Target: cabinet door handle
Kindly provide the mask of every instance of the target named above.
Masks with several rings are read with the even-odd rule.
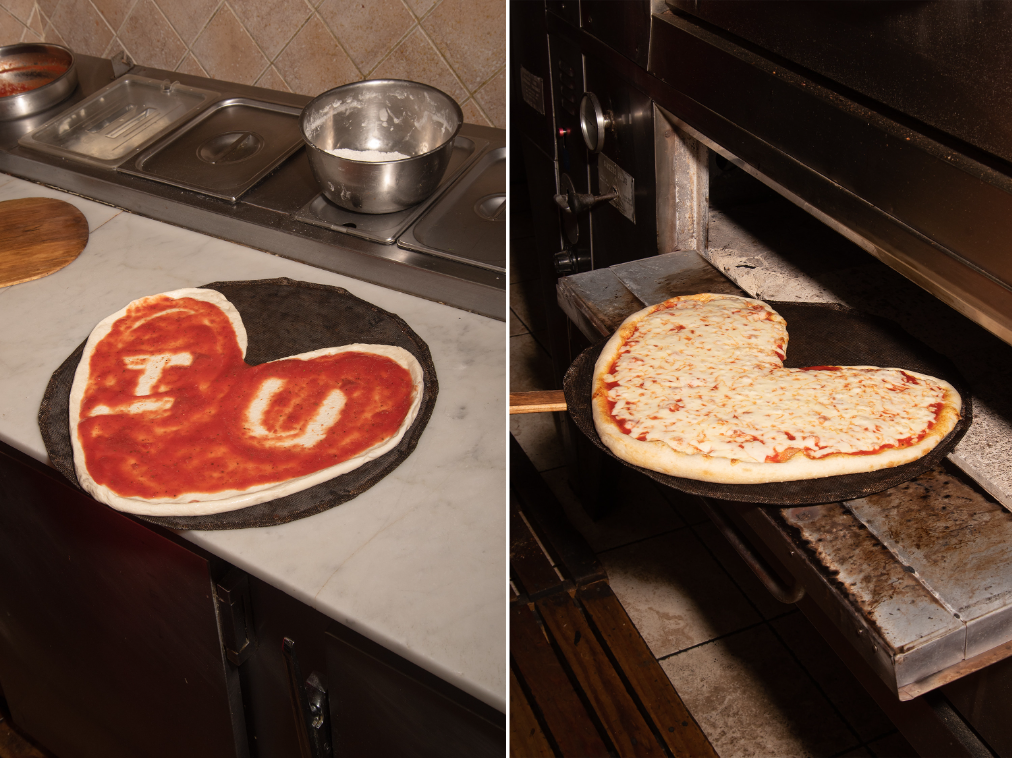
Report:
[[[245,572],[232,568],[216,586],[215,593],[217,598],[219,625],[226,656],[234,665],[239,666],[249,657],[256,648],[256,643],[249,592],[248,577]]]
[[[295,641],[285,636],[283,640],[282,650],[286,665],[293,711],[297,727],[302,758],[333,758],[331,735],[329,700],[323,679],[319,673],[314,671],[304,682],[295,649]]]

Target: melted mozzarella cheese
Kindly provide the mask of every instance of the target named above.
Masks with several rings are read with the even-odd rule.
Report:
[[[793,448],[814,459],[837,453],[862,453],[919,441],[936,419],[936,404],[942,402],[945,389],[921,376],[916,378],[900,370],[856,367],[833,370],[782,368],[788,338],[784,321],[763,303],[737,299],[704,301],[678,300],[641,320],[622,348],[609,374],[604,375],[613,415],[635,439],[660,440],[679,452],[758,462],[790,456]]]

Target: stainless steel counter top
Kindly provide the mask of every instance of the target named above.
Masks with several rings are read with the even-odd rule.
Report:
[[[297,220],[295,215],[320,192],[303,147],[235,203],[27,149],[16,144],[19,138],[114,79],[111,61],[79,55],[80,86],[71,98],[47,111],[25,119],[0,124],[0,171],[25,179],[42,183],[141,215],[335,272],[504,321],[507,312],[505,271],[363,239]],[[243,97],[302,109],[311,97],[216,81],[163,70],[135,67],[129,73],[160,79],[173,79],[189,85],[215,89],[224,98]],[[493,149],[505,146],[505,130],[465,124],[459,133]]]

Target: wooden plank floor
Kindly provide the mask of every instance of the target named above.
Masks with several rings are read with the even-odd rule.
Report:
[[[566,522],[552,493],[518,446],[511,439],[511,708],[511,755],[520,758],[536,756],[704,757],[717,755],[610,588],[604,572],[590,548]]]

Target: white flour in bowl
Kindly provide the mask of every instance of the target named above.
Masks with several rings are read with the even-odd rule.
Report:
[[[337,148],[325,151],[330,154],[346,159],[363,162],[380,162],[404,159],[412,156],[406,155],[396,151],[388,152],[373,150],[358,150],[350,148]]]

